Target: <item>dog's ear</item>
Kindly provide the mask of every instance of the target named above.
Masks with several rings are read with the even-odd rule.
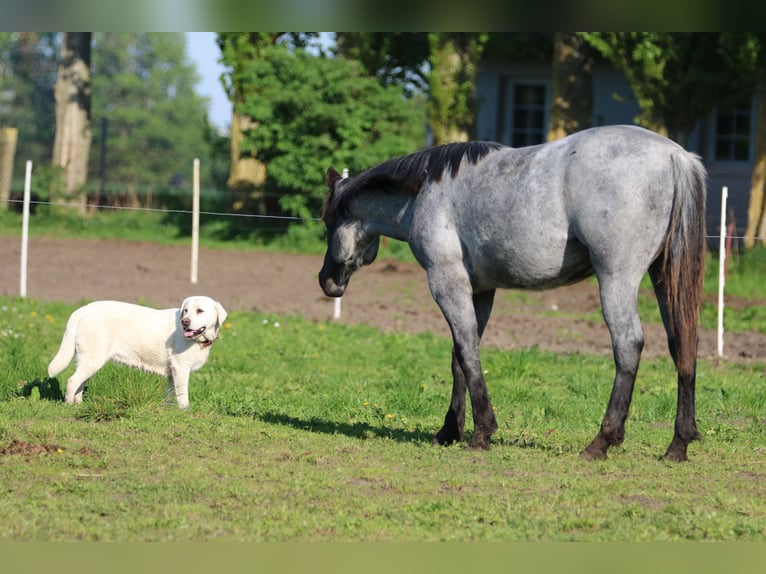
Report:
[[[218,319],[218,323],[217,328],[220,328],[224,323],[228,315],[222,304],[215,300],[214,305],[217,312]]]

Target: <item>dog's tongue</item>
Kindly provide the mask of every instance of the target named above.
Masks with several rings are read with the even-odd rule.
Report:
[[[197,335],[198,334],[197,331],[189,329],[189,330],[184,331],[184,336],[188,338],[191,338]]]

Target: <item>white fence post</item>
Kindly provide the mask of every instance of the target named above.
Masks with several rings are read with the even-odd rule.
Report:
[[[721,206],[720,238],[719,251],[719,278],[718,301],[718,335],[717,348],[718,356],[722,357],[724,344],[723,337],[724,328],[723,325],[724,303],[725,265],[727,256],[725,247],[726,235],[726,207],[728,192],[727,186],[722,187]]]
[[[340,318],[341,314],[342,301],[342,297],[337,297],[333,299],[333,319],[336,320]],[[348,168],[343,168],[342,173],[342,178],[345,179],[349,177],[349,173]]]
[[[23,200],[22,235],[20,273],[20,295],[22,298],[27,296],[27,273],[28,251],[28,235],[31,191],[31,179],[32,161],[28,160],[26,163],[25,182]]]
[[[195,158],[193,164],[193,195],[192,218],[192,241],[191,264],[191,275],[190,280],[192,284],[196,284],[198,280],[199,236],[199,222],[200,200],[199,196],[200,192],[199,185],[199,159]]]

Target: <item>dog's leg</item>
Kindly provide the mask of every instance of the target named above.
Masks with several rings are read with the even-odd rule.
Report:
[[[185,369],[174,364],[171,368],[171,373],[168,379],[170,392],[170,386],[172,383],[172,387],[179,409],[187,409],[189,406],[188,389],[189,377],[190,373],[188,369]]]
[[[89,379],[98,369],[91,369],[79,364],[78,364],[77,368],[67,381],[65,396],[65,402],[70,403],[82,403],[82,395],[86,384]]]

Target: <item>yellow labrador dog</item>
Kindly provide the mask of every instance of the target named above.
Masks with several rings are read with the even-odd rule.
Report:
[[[49,364],[48,375],[53,378],[68,366],[73,356],[76,358],[76,369],[67,382],[65,400],[69,403],[79,403],[87,381],[109,360],[165,376],[168,380],[168,400],[175,396],[179,408],[184,409],[189,407],[188,386],[190,373],[202,367],[207,360],[212,343],[217,339],[220,328],[228,315],[223,306],[212,298],[204,296],[193,296],[185,299],[179,309],[157,310],[133,304],[114,301],[96,301],[74,311],[68,320],[59,351]]]

